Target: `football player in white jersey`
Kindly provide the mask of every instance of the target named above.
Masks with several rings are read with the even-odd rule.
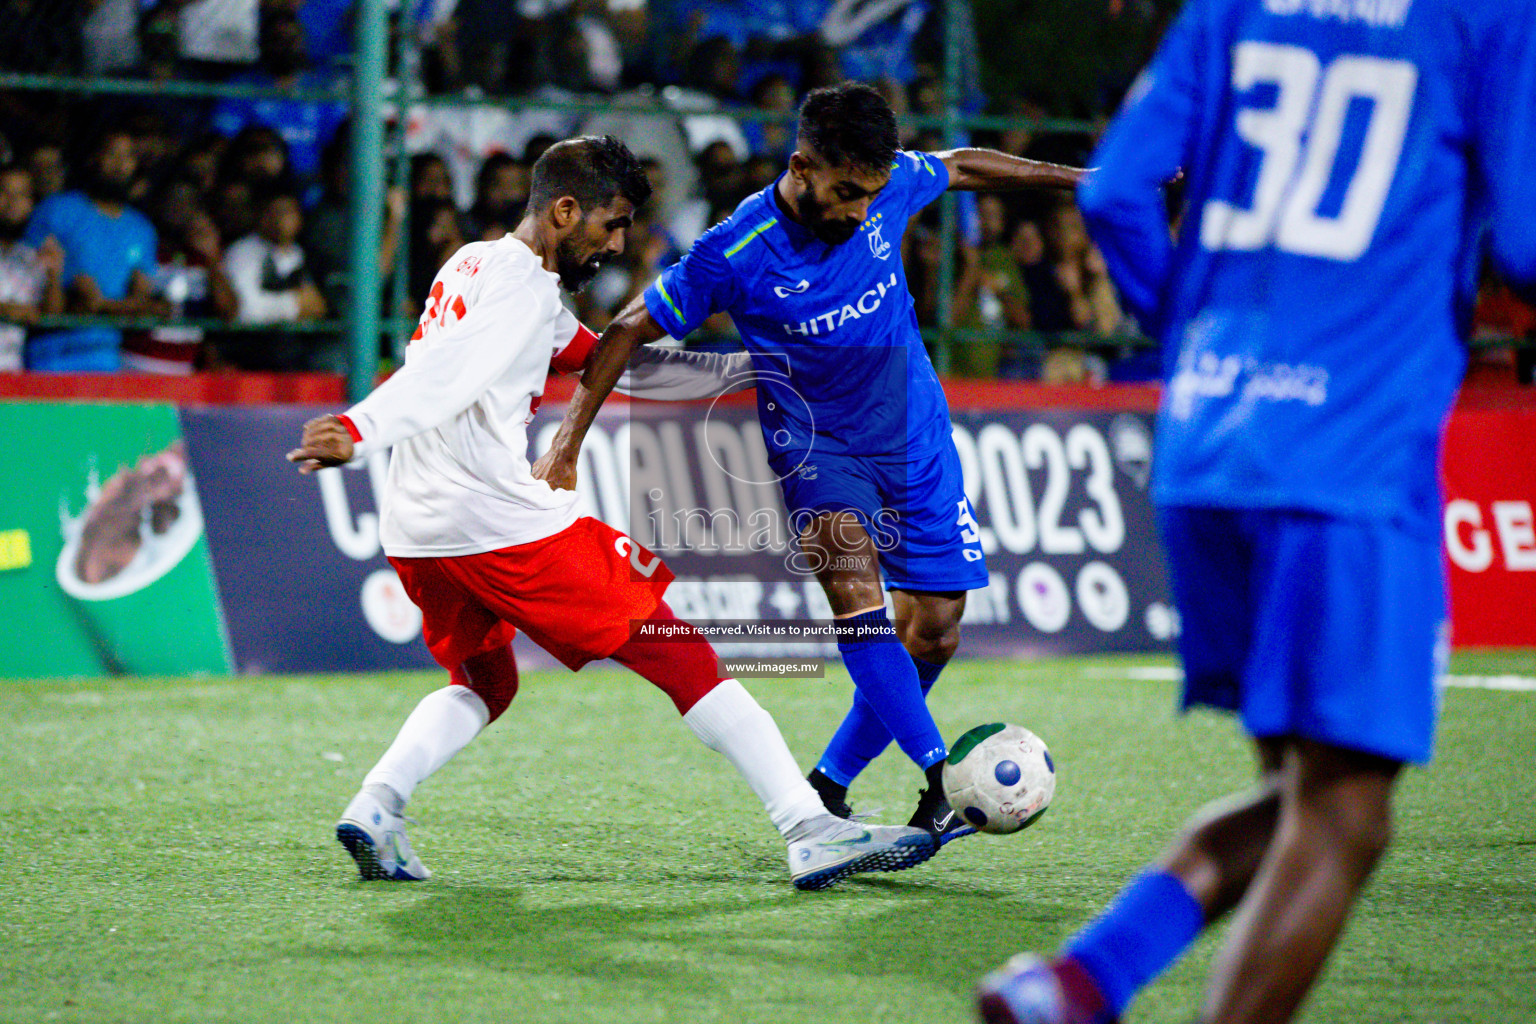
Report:
[[[720,678],[715,650],[691,627],[675,618],[661,596],[673,576],[656,556],[598,519],[577,516],[575,491],[554,489],[531,474],[526,433],[550,372],[580,370],[597,339],[562,306],[557,288],[576,291],[623,248],[634,211],[651,193],[634,154],[614,138],[581,137],[553,145],[535,165],[527,214],[515,231],[495,242],[475,242],[459,250],[438,273],[403,367],[345,415],[321,417],[306,424],[300,447],[287,456],[306,473],[393,449],[379,525],[382,545],[411,599],[422,608],[424,637],[436,660],[450,672],[450,684],[424,697],[344,812],[335,832],[365,878],[424,879],[430,875],[407,841],[402,809],[417,785],[439,769],[507,708],[518,686],[510,642],[518,628],[574,671],[593,659],[613,658],[666,691],[698,739],[725,756],[744,777],[787,842],[791,877],[801,889],[820,889],[853,872],[909,868],[933,855],[937,841],[922,829],[871,825],[833,818],[802,776],[772,719],[736,680]],[[628,376],[631,394],[657,398],[697,397],[700,360],[713,361],[723,382],[733,357],[680,354],[680,375],[652,356]],[[632,623],[664,624],[668,640],[637,639]]]

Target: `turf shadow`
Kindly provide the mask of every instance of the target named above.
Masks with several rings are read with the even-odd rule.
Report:
[[[1085,909],[1033,902],[983,889],[891,879],[858,879],[827,893],[804,894],[785,888],[769,894],[755,885],[730,898],[701,898],[687,885],[658,884],[641,906],[594,903],[539,905],[536,887],[437,886],[408,907],[389,910],[378,917],[395,938],[388,950],[361,955],[391,957],[428,949],[435,958],[463,959],[482,967],[524,974],[554,973],[600,979],[628,990],[700,988],[742,969],[772,968],[842,974],[857,980],[896,975],[958,994],[968,993],[976,977],[1022,947],[1052,949]]]
[[[766,899],[756,895],[748,899],[710,900],[693,898],[687,886],[660,886],[656,892],[657,904],[638,907],[601,903],[533,905],[522,888],[441,886],[407,907],[380,914],[380,920],[397,938],[431,950],[434,957],[462,958],[483,967],[521,973],[561,973],[605,980],[620,985],[653,985],[673,989],[704,980],[712,957],[753,955],[741,933],[730,926],[732,915],[792,904],[797,895],[788,891]]]

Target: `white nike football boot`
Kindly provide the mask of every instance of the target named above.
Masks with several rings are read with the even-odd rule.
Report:
[[[788,835],[788,862],[793,884],[800,890],[821,890],[850,874],[878,871],[899,871],[920,864],[933,856],[940,846],[935,834],[919,828],[865,824],[855,820],[844,820],[828,814],[810,818],[799,825]]]
[[[359,792],[348,805],[336,827],[336,836],[355,861],[363,880],[427,880],[431,873],[413,851],[405,831],[406,819],[390,813],[376,798],[366,792]]]

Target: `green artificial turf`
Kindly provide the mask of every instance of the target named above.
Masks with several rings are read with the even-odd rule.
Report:
[[[1246,745],[1227,718],[1175,715],[1167,660],[1101,658],[1037,663],[961,662],[948,670],[932,702],[947,736],[992,719],[1023,723],[1049,742],[1059,770],[1056,803],[1034,828],[1016,836],[964,838],[916,870],[849,880],[824,893],[796,893],[788,883],[780,840],[729,765],[694,741],[661,694],[617,671],[528,673],[510,713],[416,794],[413,841],[436,877],[426,884],[360,883],[331,830],[338,813],[418,697],[442,681],[433,675],[0,683],[0,1020],[123,1022],[733,1022],[966,1021],[976,977],[1019,948],[1049,950],[1090,917],[1200,803],[1243,785],[1251,773]],[[1400,796],[1399,835],[1304,1018],[1314,1023],[1536,1022],[1536,693],[1449,689],[1435,767],[1408,775]],[[752,681],[803,764],[812,762],[847,704],[846,675],[827,681]],[[1210,936],[1133,1007],[1128,1023],[1191,1021],[1217,937]],[[893,749],[854,788],[855,807],[904,821],[921,779]],[[1536,655],[1461,657],[1459,673],[1536,675]]]

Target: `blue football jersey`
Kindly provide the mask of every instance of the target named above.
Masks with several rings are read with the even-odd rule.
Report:
[[[900,244],[909,217],[948,188],[948,169],[931,154],[901,152],[894,161],[888,185],[872,201],[860,230],[847,242],[830,247],[784,214],[773,195],[778,183],[744,200],[731,216],[698,239],[681,261],[664,271],[643,295],[650,314],[674,337],[683,338],[716,312],[728,311],[753,358],[761,426],[770,456],[781,457],[814,450],[837,454],[929,454],[949,443],[948,409],[940,383],[925,350],[903,268]]]
[[[1155,496],[1162,504],[1299,508],[1354,518],[1393,519],[1434,531],[1439,521],[1438,455],[1441,426],[1460,380],[1483,230],[1503,270],[1517,282],[1536,282],[1536,7],[1532,0],[1190,0],[1109,130],[1078,200],[1127,302],[1165,344],[1165,390],[1159,420]],[[1186,203],[1176,239],[1169,233],[1160,185],[1180,169],[1185,173]]]

